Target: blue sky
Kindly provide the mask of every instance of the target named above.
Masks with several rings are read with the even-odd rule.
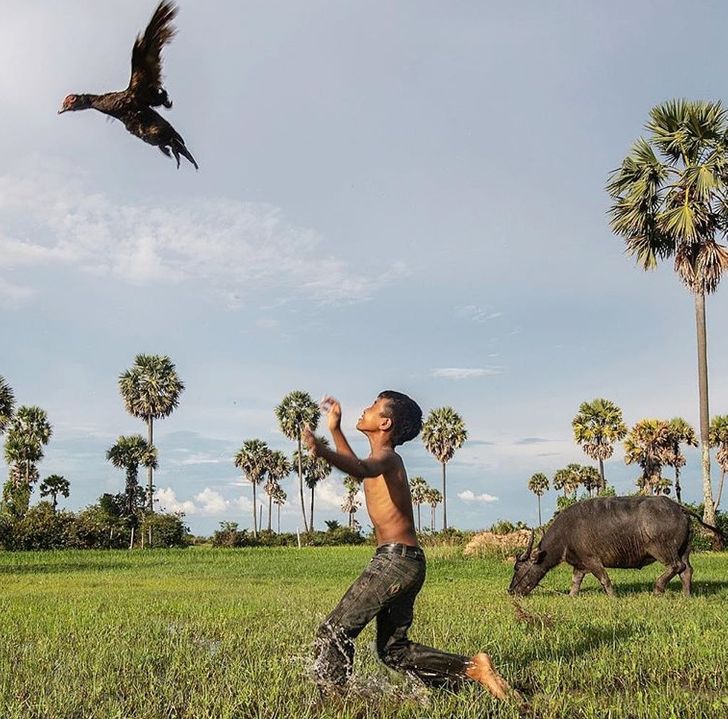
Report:
[[[103,459],[118,435],[144,431],[124,410],[115,381],[140,352],[170,355],[187,387],[175,414],[157,424],[159,498],[168,509],[185,509],[192,532],[209,535],[222,520],[250,525],[251,491],[231,461],[243,441],[258,436],[277,449],[294,449],[278,430],[272,409],[290,389],[337,395],[344,407],[344,425],[356,450],[367,451],[352,426],[363,408],[385,387],[406,391],[427,410],[449,404],[462,414],[471,437],[449,465],[448,518],[456,526],[478,529],[504,517],[536,521],[536,501],[525,489],[529,476],[587,459],[572,440],[570,423],[581,402],[602,395],[621,405],[628,425],[642,418],[682,416],[698,426],[693,300],[668,267],[647,275],[637,270],[607,226],[605,181],[639,135],[652,105],[674,97],[726,99],[723,39],[728,12],[721,3],[502,3],[180,2],[179,34],[165,52],[166,85],[175,107],[167,114],[201,166],[180,168],[96,112],[56,115],[65,94],[125,88],[132,41],[153,13],[154,1],[56,2],[10,1],[4,4],[0,41],[0,93],[3,99],[2,168],[0,172],[0,318],[4,339],[0,368],[21,403],[43,406],[55,429],[39,472],[64,474],[71,483],[70,509],[123,488],[123,475]],[[728,413],[726,290],[708,300],[711,414]],[[402,448],[409,471],[437,485],[440,469],[417,440]],[[319,489],[317,524],[341,514],[341,476],[336,472]],[[625,465],[619,447],[606,472],[620,491],[630,491],[638,471]],[[700,498],[697,453],[692,452],[683,475],[687,499]],[[300,524],[292,476],[285,486],[292,500],[281,517],[285,530]],[[555,505],[552,492],[543,499],[547,513]]]

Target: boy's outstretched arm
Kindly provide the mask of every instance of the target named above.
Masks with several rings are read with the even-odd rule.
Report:
[[[357,458],[341,429],[341,417],[342,413],[340,403],[334,398],[330,396],[325,396],[321,404],[322,408],[326,408],[328,427],[338,453],[354,458]]]
[[[376,456],[371,456],[366,459],[360,459],[351,451],[351,455],[335,451],[325,446],[313,433],[310,429],[305,427],[302,438],[305,444],[311,453],[315,456],[321,457],[331,464],[347,474],[360,479],[382,475],[396,466],[396,454],[392,451],[386,451]]]

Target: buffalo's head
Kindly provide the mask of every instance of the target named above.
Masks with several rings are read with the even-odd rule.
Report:
[[[534,531],[532,530],[528,545],[525,551],[516,557],[513,577],[508,590],[508,594],[514,594],[520,596],[524,596],[528,594],[534,589],[545,574],[547,570],[542,563],[547,552],[539,548],[533,549],[534,535]]]

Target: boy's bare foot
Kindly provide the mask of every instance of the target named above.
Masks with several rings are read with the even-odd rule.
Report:
[[[508,684],[495,669],[489,656],[484,653],[479,653],[470,659],[469,665],[466,670],[466,676],[484,686],[497,699],[504,700],[511,697],[520,699],[520,695],[510,688]]]

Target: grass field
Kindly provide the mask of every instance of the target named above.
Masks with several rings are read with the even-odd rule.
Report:
[[[176,550],[32,553],[0,553],[0,715],[1,719],[112,718],[156,719],[179,717],[194,719],[349,717],[405,718],[517,717],[515,706],[499,705],[477,687],[469,686],[458,694],[426,690],[380,665],[375,656],[371,626],[359,637],[352,696],[336,706],[321,703],[310,677],[312,638],[317,625],[369,559],[371,547],[306,549]],[[650,595],[659,567],[610,572],[620,598],[610,601],[591,577],[586,579],[580,597],[568,598],[569,572],[563,566],[546,577],[543,588],[521,602],[528,613],[552,619],[552,625],[519,621],[505,592],[512,568],[499,560],[463,559],[455,549],[429,549],[428,579],[417,603],[412,639],[466,654],[482,650],[491,653],[502,672],[529,697],[532,717],[657,718],[728,717],[728,555],[695,554],[694,598],[684,600],[675,579],[664,598]]]

